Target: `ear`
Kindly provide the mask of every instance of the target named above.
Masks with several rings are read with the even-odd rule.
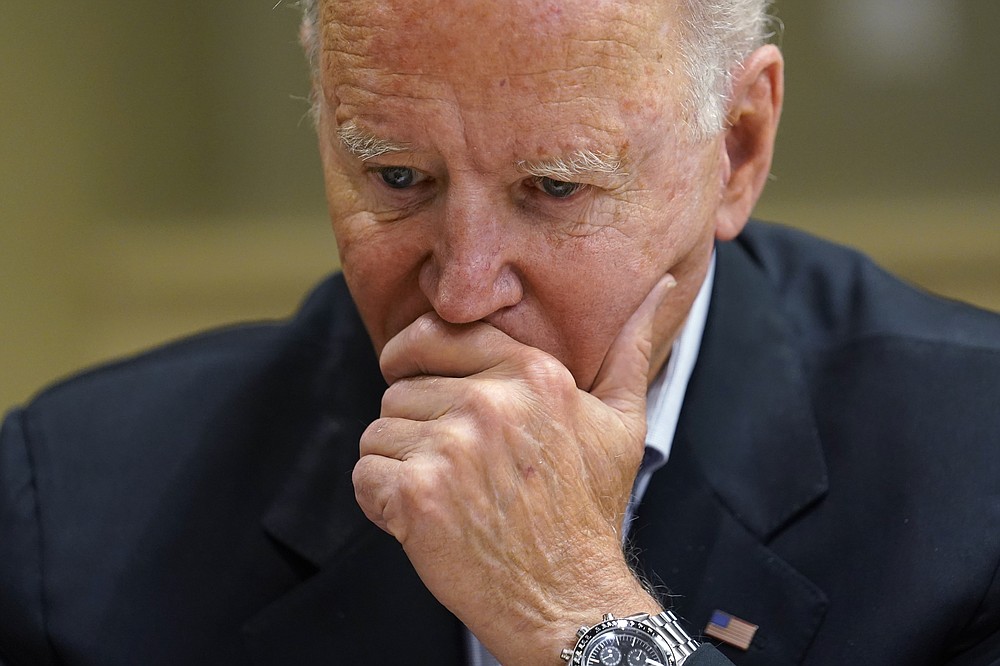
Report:
[[[765,45],[754,52],[735,75],[727,119],[728,126],[721,149],[722,197],[717,211],[716,236],[719,240],[731,240],[741,232],[762,192],[770,172],[776,133],[781,113],[784,91],[782,54],[775,45]]]

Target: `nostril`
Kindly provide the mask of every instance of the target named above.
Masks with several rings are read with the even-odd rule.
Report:
[[[523,294],[520,281],[508,265],[496,266],[494,262],[480,256],[474,260],[465,262],[449,261],[445,263],[439,259],[429,258],[422,267],[419,276],[420,287],[437,314],[444,320],[453,323],[469,323],[485,319],[496,312],[511,307],[519,302]]]
[[[497,277],[496,284],[500,298],[504,303],[503,308],[511,307],[520,302],[524,295],[523,283],[521,278],[512,266],[507,265]]]

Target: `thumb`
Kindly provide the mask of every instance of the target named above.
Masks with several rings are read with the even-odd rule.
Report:
[[[655,285],[627,321],[609,348],[590,393],[609,406],[631,418],[645,417],[645,399],[648,387],[654,317],[656,311],[668,293],[677,283],[673,276],[667,272]]]

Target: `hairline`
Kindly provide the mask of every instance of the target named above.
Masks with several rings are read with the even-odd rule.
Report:
[[[684,120],[693,139],[706,139],[726,129],[726,108],[730,99],[733,78],[750,54],[775,35],[770,26],[781,23],[769,15],[768,10],[773,0],[670,0],[681,11],[683,28],[680,51],[687,88],[683,97]],[[317,83],[320,65],[320,10],[322,3],[335,0],[294,0],[294,4],[302,9],[301,39],[314,81],[311,99],[314,122],[318,120],[318,111],[322,100]]]

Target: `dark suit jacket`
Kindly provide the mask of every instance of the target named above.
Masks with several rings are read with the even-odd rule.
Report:
[[[673,607],[697,634],[717,607],[761,626],[748,653],[722,648],[737,665],[1000,664],[1000,317],[922,295],[896,281],[857,255],[786,230],[753,224],[737,242],[719,246],[716,282],[701,352],[688,389],[671,460],[654,478],[639,511],[632,547],[649,578],[670,590]],[[65,381],[7,417],[0,441],[0,662],[7,664],[462,664],[461,626],[423,587],[395,541],[367,522],[355,504],[350,477],[361,431],[377,414],[383,385],[374,356],[340,277],[318,287],[293,321],[216,331]]]

